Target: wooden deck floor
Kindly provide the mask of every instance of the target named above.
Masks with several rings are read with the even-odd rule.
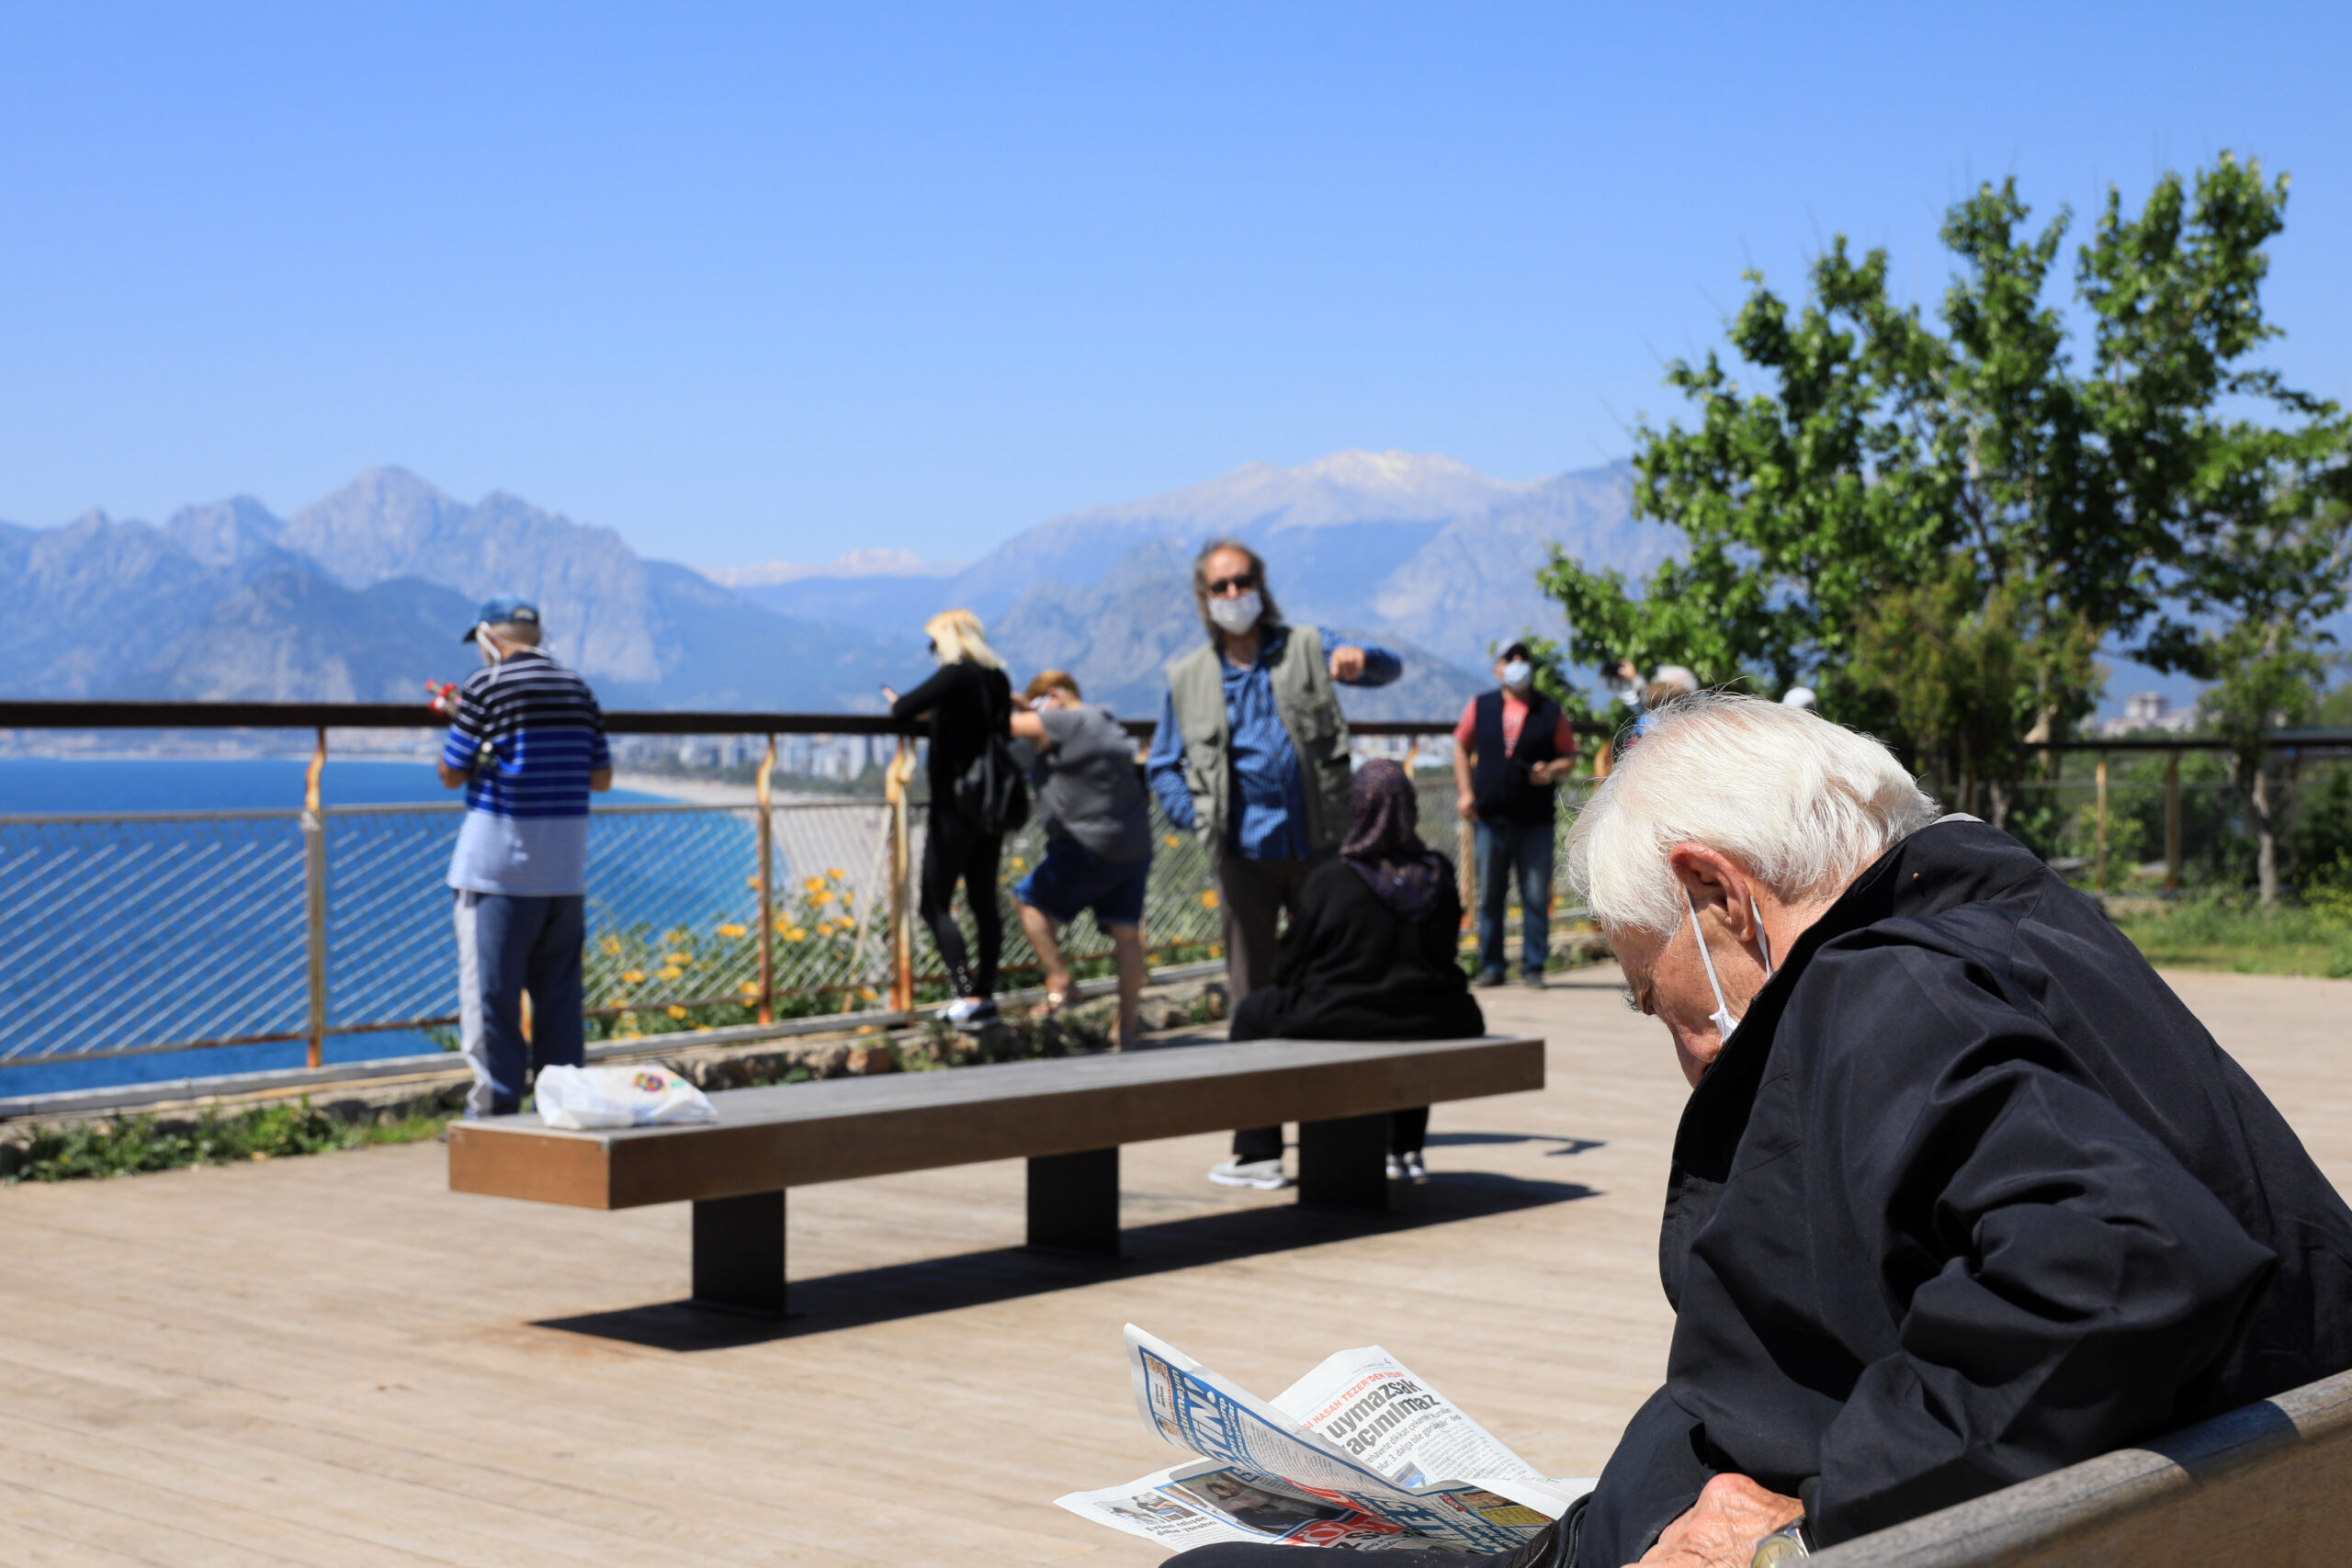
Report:
[[[771,1330],[683,1312],[688,1218],[683,1206],[605,1214],[447,1194],[435,1145],[0,1193],[0,1564],[986,1563],[1076,1560],[1143,1568],[1158,1552],[1052,1509],[1057,1493],[1125,1480],[1176,1457],[1144,1432],[1129,1402],[1117,1333],[1133,1319],[1269,1395],[1333,1348],[1382,1342],[1551,1474],[1591,1474],[1659,1373],[1669,1321],[1655,1278],[1656,1217],[1680,1089],[1662,1036],[1599,976],[1544,993],[1488,992],[1495,1025],[1548,1036],[1551,1087],[1543,1093],[1438,1108],[1430,1156],[1437,1177],[1385,1223],[1301,1214],[1282,1196],[1219,1192],[1201,1179],[1219,1141],[1198,1137],[1129,1149],[1124,1174],[1130,1258],[1111,1269],[1022,1254],[1023,1171],[1013,1163],[802,1190],[790,1200],[797,1318]],[[2352,983],[2188,976],[2181,992],[2277,1098],[2339,1184],[2352,1180]]]

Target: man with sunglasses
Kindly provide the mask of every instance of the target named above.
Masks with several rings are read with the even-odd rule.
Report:
[[[1402,666],[1395,653],[1377,646],[1344,643],[1329,627],[1292,627],[1283,623],[1258,553],[1237,542],[1219,539],[1204,547],[1193,566],[1193,596],[1209,642],[1167,666],[1169,693],[1147,761],[1147,777],[1171,822],[1195,830],[1214,858],[1231,997],[1237,1002],[1272,979],[1278,915],[1293,907],[1313,864],[1338,848],[1349,825],[1350,745],[1333,683],[1375,687],[1396,680]],[[1233,1157],[1210,1172],[1217,1183],[1269,1190],[1283,1186],[1282,1129],[1237,1133]]]

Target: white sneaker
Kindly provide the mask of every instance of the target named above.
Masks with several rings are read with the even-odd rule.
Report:
[[[1399,1160],[1391,1161],[1393,1167],[1401,1164],[1404,1179],[1419,1182],[1428,1179],[1428,1173],[1421,1152],[1415,1151],[1403,1155]]]
[[[979,1032],[1000,1021],[998,1005],[993,998],[958,998],[943,1007],[938,1016],[942,1022],[960,1032]]]
[[[1213,1167],[1208,1174],[1209,1180],[1216,1185],[1267,1190],[1280,1190],[1289,1185],[1289,1178],[1284,1175],[1281,1159],[1277,1158],[1250,1162],[1227,1159]]]
[[[1385,1157],[1385,1174],[1388,1180],[1402,1179],[1404,1173],[1403,1168],[1397,1156],[1392,1154]]]

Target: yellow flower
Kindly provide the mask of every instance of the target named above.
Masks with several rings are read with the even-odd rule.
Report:
[[[844,880],[846,874],[844,870],[838,868],[829,868],[826,874],[827,877],[835,881]]]
[[[1181,839],[1179,835],[1172,833],[1165,836],[1164,840],[1165,847],[1172,849],[1180,847],[1181,843]]]
[[[747,928],[743,924],[729,922],[716,927],[717,933],[722,937],[731,939],[741,938],[746,934]]]
[[[748,997],[755,997],[759,994],[760,987],[757,981],[748,980],[739,985],[739,991]]]
[[[617,938],[607,936],[600,942],[600,951],[607,956],[617,956],[622,951],[622,945]]]
[[[836,896],[831,890],[821,890],[811,894],[809,901],[814,905],[820,907],[831,904],[835,901]]]
[[[1025,869],[1027,863],[1024,857],[1016,855],[1009,858],[1009,863],[1011,869],[1017,872]]]
[[[1214,959],[1223,957],[1222,944],[1210,944],[1207,951],[1210,958]]]
[[[681,952],[673,952],[666,955],[664,963],[673,965],[684,965],[692,964],[693,959],[688,953]]]
[[[621,978],[625,983],[632,985],[643,983],[645,976],[641,970],[631,969],[623,973]]]
[[[673,1020],[684,1020],[687,1015],[686,1010],[682,1006],[673,1004],[666,1010],[668,1016]]]
[[[864,999],[871,1002],[878,999],[879,994],[876,988],[871,987],[862,987],[860,990],[860,994]]]
[[[803,885],[805,892],[810,895],[814,895],[826,889],[823,878],[811,877],[805,880]]]
[[[1199,897],[1201,904],[1204,908],[1214,910],[1219,907],[1218,895],[1215,889],[1202,891]]]
[[[657,972],[657,977],[662,980],[673,980],[678,978],[682,973],[681,969],[673,964],[662,968]]]
[[[626,1006],[628,998],[623,996],[615,996],[607,999],[606,1006],[617,1008]]]
[[[786,930],[783,932],[786,941],[792,942],[800,942],[806,939],[807,932],[802,928],[796,926]]]

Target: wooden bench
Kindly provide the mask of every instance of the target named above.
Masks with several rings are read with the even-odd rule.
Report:
[[[1025,1156],[1028,1245],[1115,1257],[1119,1243],[1119,1145],[1294,1121],[1299,1123],[1299,1201],[1377,1211],[1387,1205],[1385,1113],[1396,1110],[1544,1087],[1544,1042],[1492,1035],[1463,1040],[1377,1043],[1283,1040],[1195,1046],[780,1086],[712,1094],[716,1123],[579,1132],[547,1129],[533,1113],[452,1124],[447,1165],[451,1190],[604,1209],[693,1201],[693,1297],[702,1304],[777,1314],[786,1307],[785,1190],[796,1186]]]
[[[2334,1568],[2352,1559],[2352,1372],[2346,1372],[2238,1409],[2140,1447],[2125,1449],[1826,1550],[1809,1561],[1824,1568],[2136,1568],[2156,1563],[2190,1562],[2220,1568]]]

